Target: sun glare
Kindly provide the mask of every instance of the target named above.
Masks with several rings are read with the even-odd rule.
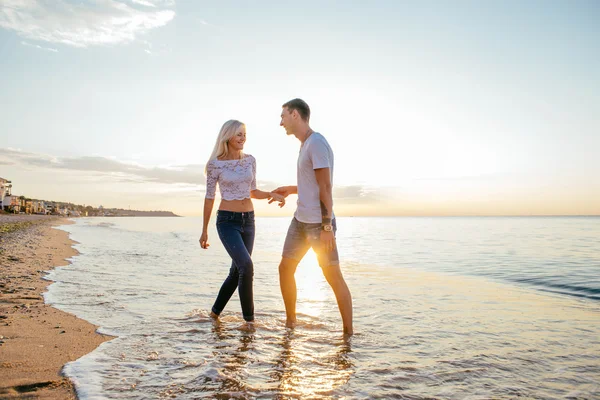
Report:
[[[317,256],[311,248],[299,265],[296,272],[296,279],[298,294],[297,312],[313,316],[317,316],[321,314],[324,304],[328,294],[328,284],[325,279],[318,263]]]

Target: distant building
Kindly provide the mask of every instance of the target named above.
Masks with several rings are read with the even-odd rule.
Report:
[[[12,185],[11,181],[7,180],[3,178],[0,178],[0,210],[3,210],[9,206],[10,206],[11,200],[11,193]]]
[[[29,214],[45,214],[46,212],[45,210],[43,201],[37,200],[26,200],[25,205],[25,212]]]
[[[19,196],[11,195],[6,195],[3,200],[2,204],[2,208],[4,211],[19,212],[21,209],[21,204],[22,202]]]

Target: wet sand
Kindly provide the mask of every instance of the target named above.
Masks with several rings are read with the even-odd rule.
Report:
[[[92,351],[103,342],[112,338],[95,332],[97,327],[68,313],[56,309],[44,303],[43,293],[52,282],[42,279],[47,270],[70,263],[66,259],[77,254],[67,233],[52,227],[73,222],[59,217],[16,215],[0,215],[0,398],[73,399],[77,398],[72,384],[69,379],[61,375],[63,365]]]

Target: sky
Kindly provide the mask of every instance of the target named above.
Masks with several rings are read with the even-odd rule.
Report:
[[[0,0],[0,177],[13,181],[13,195],[96,206],[169,211],[188,216],[201,215],[205,190],[203,170],[222,124],[231,118],[245,122],[247,130],[246,152],[256,157],[259,188],[267,190],[295,183],[299,141],[279,127],[281,104],[295,97],[303,98],[311,107],[311,127],[326,136],[335,153],[334,206],[337,215],[600,215],[600,2],[594,0],[442,1],[244,1],[110,0],[84,1]],[[258,215],[293,215],[295,198],[282,209],[254,199]]]

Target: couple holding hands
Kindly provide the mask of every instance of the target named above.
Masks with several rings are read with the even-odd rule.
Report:
[[[335,236],[336,222],[333,210],[332,190],[333,174],[333,153],[326,139],[309,127],[310,109],[307,103],[300,99],[294,99],[283,104],[280,123],[289,135],[294,135],[301,143],[297,166],[297,185],[280,187],[271,192],[259,191],[256,186],[256,161],[254,157],[242,152],[247,137],[244,124],[236,120],[227,121],[220,130],[214,149],[206,166],[206,195],[204,204],[203,223],[200,245],[204,250],[209,247],[207,230],[214,203],[217,183],[220,190],[221,200],[217,213],[216,225],[219,237],[232,260],[230,271],[220,289],[211,311],[212,318],[218,318],[236,289],[239,294],[243,317],[248,328],[252,327],[254,319],[253,279],[254,270],[251,256],[255,237],[254,213],[251,199],[268,199],[269,203],[276,202],[283,208],[287,195],[298,194],[297,208],[287,233],[279,267],[280,286],[286,310],[286,327],[293,327],[296,323],[296,289],[295,272],[298,265],[311,246],[317,255],[319,264],[327,281],[334,291],[342,319],[344,335],[353,335],[352,310],[352,298],[340,268]]]

